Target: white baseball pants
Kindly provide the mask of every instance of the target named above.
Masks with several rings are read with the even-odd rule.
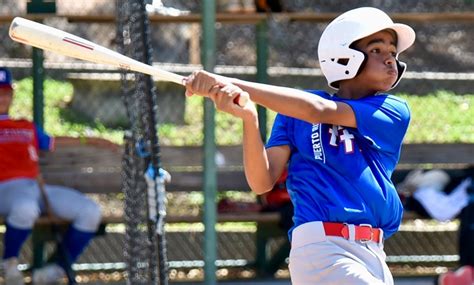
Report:
[[[44,203],[36,180],[32,179],[13,179],[0,183],[0,215],[5,216],[9,224],[20,229],[31,229],[35,221],[44,210]],[[52,211],[57,217],[72,221],[73,224],[76,229],[87,232],[95,232],[97,229],[101,220],[101,211],[99,205],[85,195],[73,189],[65,187],[52,185],[44,185]]]
[[[386,256],[383,250],[383,243],[354,241],[353,236],[348,239],[341,237],[326,236],[324,230],[322,222],[311,222],[299,226],[293,230],[292,237],[289,266],[291,279],[293,285],[327,284],[336,285],[345,285],[349,284],[354,285],[370,284],[371,285],[383,284],[394,285],[393,278],[385,261]]]

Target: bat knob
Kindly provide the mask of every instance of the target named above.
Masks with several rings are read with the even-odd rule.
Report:
[[[238,96],[234,98],[233,102],[241,107],[245,107],[249,100],[249,94],[246,92],[244,92],[238,95]]]

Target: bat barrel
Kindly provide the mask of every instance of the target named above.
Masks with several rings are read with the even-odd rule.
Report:
[[[121,54],[82,38],[58,29],[19,17],[15,17],[9,28],[9,36],[15,41],[45,50],[55,52],[67,56],[87,61],[114,66],[117,68],[135,71],[151,75],[155,77],[155,79],[172,82],[182,85],[184,85],[184,77],[180,75],[157,68],[151,66]],[[244,92],[239,97],[236,103],[241,106],[244,107],[249,99],[248,93]]]
[[[174,82],[183,85],[183,77],[179,75],[153,67],[123,55],[104,47],[72,34],[29,20],[17,16],[11,23],[9,31],[9,36],[15,41],[45,50],[55,52],[67,56],[87,61],[109,65],[122,69],[130,70],[140,72],[154,76],[159,80]]]

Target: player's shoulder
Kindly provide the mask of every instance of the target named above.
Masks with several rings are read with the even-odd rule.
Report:
[[[407,104],[407,101],[401,97],[391,94],[382,93],[373,97],[387,98],[385,99],[401,103],[402,104]]]
[[[23,118],[18,118],[20,119],[15,119],[13,120],[20,123],[29,124],[33,125],[34,123],[27,119]]]
[[[26,119],[22,118],[18,119],[15,119],[14,122],[15,123],[20,126],[25,127],[29,127],[34,128],[35,126],[36,125],[32,122]]]
[[[406,100],[400,97],[390,94],[378,94],[380,95],[372,96],[376,99],[381,100],[380,104],[382,108],[382,110],[386,110],[388,112],[393,113],[397,115],[397,117],[403,117],[409,120],[410,116],[410,109],[408,104]]]
[[[324,98],[329,99],[333,98],[334,96],[327,92],[323,90],[319,90],[307,89],[308,90],[303,90],[311,94],[316,95],[317,95]]]
[[[407,101],[405,99],[395,95],[389,94],[380,94],[373,97],[383,100],[383,102],[387,105],[397,106],[398,108],[409,109]]]
[[[15,125],[19,125],[23,126],[27,125],[30,126],[34,126],[34,123],[28,120],[29,119],[21,118],[15,118],[17,119],[10,118],[7,118],[0,120],[0,122],[4,122],[6,124]]]
[[[379,105],[391,106],[399,108],[408,108],[408,104],[406,100],[402,98],[395,95],[383,93],[379,94],[365,97],[360,100],[362,100],[366,102],[370,102]]]

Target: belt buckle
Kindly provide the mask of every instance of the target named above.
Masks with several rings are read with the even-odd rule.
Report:
[[[370,238],[367,239],[363,238],[362,238],[358,241],[362,243],[367,243],[371,241],[372,241],[374,236],[373,229],[372,225],[368,224],[359,224],[359,227],[366,227],[370,228]]]

